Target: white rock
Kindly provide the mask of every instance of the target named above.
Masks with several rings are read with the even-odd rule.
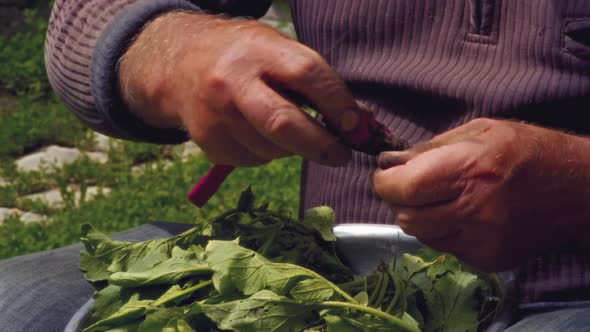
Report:
[[[53,145],[45,148],[39,151],[20,158],[16,160],[16,166],[21,171],[40,171],[46,166],[50,166],[61,167],[65,164],[71,163],[80,157],[81,153],[78,149],[72,148],[67,148]]]
[[[158,164],[159,163],[153,162],[151,162],[140,164],[132,167],[131,170],[132,175],[137,176],[141,175],[142,174],[148,169],[155,170]],[[163,168],[164,170],[168,168],[172,165],[172,162],[168,160],[164,160],[166,161],[163,161]]]
[[[35,201],[33,200],[39,200],[43,202],[51,207],[58,208],[63,206],[63,198],[60,189],[53,189],[46,191],[29,195],[28,195],[21,198]],[[101,189],[100,187],[95,186],[91,186],[86,189],[85,200],[87,201],[91,200],[97,196]],[[77,205],[80,201],[81,193],[78,186],[71,185],[68,188],[69,191],[74,191],[74,200]],[[105,196],[110,192],[111,188],[102,188],[102,192]]]
[[[95,133],[94,138],[94,143],[92,149],[95,151],[103,152],[107,152],[109,150],[111,137],[106,136],[99,133]]]
[[[0,225],[8,218],[12,216],[18,217],[24,223],[31,223],[43,221],[47,219],[47,216],[42,215],[30,212],[24,212],[18,209],[12,208],[0,208]]]
[[[190,141],[188,142],[183,144],[182,160],[185,160],[193,156],[194,156],[198,155],[201,151],[201,150],[194,142]]]
[[[13,208],[8,208],[0,207],[0,225],[6,219],[11,216],[20,214],[20,210]]]
[[[64,167],[62,166],[73,162],[82,156],[82,152],[75,148],[69,148],[53,145],[48,147],[44,148],[39,151],[20,158],[15,161],[16,165],[19,170],[24,172],[33,171],[40,171],[47,167]],[[106,153],[100,152],[89,152],[87,154],[89,158],[100,163],[106,162],[108,158]]]
[[[111,189],[106,187],[103,187],[94,186],[86,188],[85,199],[87,201],[94,199],[101,191],[102,189],[102,194],[106,196],[110,193]],[[79,191],[77,191],[76,194],[76,201],[79,201],[81,195]]]
[[[32,201],[39,200],[50,206],[55,206],[59,205],[63,203],[63,199],[61,193],[59,189],[53,189],[46,191],[42,192],[28,195],[22,197],[23,199],[34,200]]]
[[[30,212],[23,212],[19,217],[19,218],[23,223],[27,224],[32,223],[36,223],[47,220],[48,217],[46,216]]]
[[[92,160],[102,164],[102,163],[106,163],[108,160],[108,156],[106,153],[102,152],[87,152],[86,155]]]

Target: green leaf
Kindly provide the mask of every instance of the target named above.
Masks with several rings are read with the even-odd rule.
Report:
[[[145,319],[139,326],[139,332],[154,332],[158,331],[175,332],[190,332],[195,331],[186,320],[186,314],[188,309],[181,307],[179,308],[161,308],[151,311],[147,314]]]
[[[88,224],[84,224],[82,227],[82,241],[85,246],[86,250],[81,253],[81,260],[80,265],[85,274],[86,279],[91,282],[106,280],[111,274],[108,270],[108,268],[111,264],[114,254],[118,251],[123,250],[128,246],[128,242],[112,240],[106,235],[97,231]]]
[[[467,272],[456,271],[448,274],[436,281],[432,292],[424,295],[432,318],[426,322],[425,330],[430,331],[478,331],[478,311],[476,297],[476,289],[481,286],[477,276]]]
[[[110,275],[116,272],[136,272],[140,273],[152,269],[157,265],[171,257],[173,248],[177,245],[187,248],[195,241],[196,235],[198,228],[194,228],[177,236],[165,239],[161,239],[138,242],[117,241],[110,238],[104,234],[97,231],[90,225],[84,224],[82,227],[82,241],[86,249],[81,255],[81,267],[85,272],[86,279],[92,282],[103,281],[108,279]]]
[[[415,322],[402,319],[391,315],[381,310],[367,306],[343,302],[331,301],[324,301],[319,306],[329,310],[323,310],[319,313],[323,316],[328,315],[337,315],[345,322],[361,331],[380,331],[421,332]]]
[[[206,247],[206,261],[215,272],[212,278],[216,289],[222,294],[232,293],[238,291],[246,295],[250,295],[262,290],[270,290],[280,295],[287,295],[297,283],[306,279],[314,279],[313,287],[323,290],[322,296],[326,294],[325,288],[329,288],[351,302],[356,302],[350,296],[333,284],[316,273],[312,271],[296,265],[283,263],[273,263],[256,252],[242,247],[235,241],[225,241],[211,240]],[[297,289],[303,297],[304,287]]]
[[[109,283],[111,284],[129,288],[149,285],[168,284],[174,284],[178,282],[182,279],[190,276],[201,275],[208,275],[213,274],[211,270],[197,254],[192,249],[184,250],[177,247],[173,247],[170,258],[158,262],[152,267],[139,272],[116,272],[110,275],[108,279]]]
[[[209,280],[199,282],[195,285],[191,285],[185,288],[182,288],[177,285],[172,287],[165,293],[155,301],[153,302],[153,306],[164,306],[172,304],[177,304],[181,302],[187,298],[191,296],[197,291],[208,287],[212,285],[212,281]]]
[[[359,293],[353,298],[361,305],[364,306],[368,306],[369,300],[369,296],[367,292],[365,291],[363,291]]]
[[[267,290],[262,290],[245,299],[238,300],[217,304],[202,304],[200,305],[205,315],[218,324],[219,328],[241,332],[255,332],[264,331],[281,332],[302,331],[316,316],[309,306]]]
[[[455,271],[461,271],[462,269],[461,265],[457,258],[453,256],[449,255],[443,255],[436,258],[435,263],[427,271],[427,275],[431,278],[435,279],[447,273]]]
[[[328,310],[322,312],[322,318],[325,320],[327,328],[327,332],[353,331],[356,332],[387,332],[385,331],[396,332],[418,331],[416,322],[409,322],[404,320],[403,326],[390,321],[378,318],[370,314],[363,313],[359,314],[353,311],[347,310]]]
[[[160,297],[154,302],[157,302],[176,305],[178,304],[192,295],[192,293],[184,293],[184,289],[182,287],[178,285],[174,285],[169,289]]]
[[[238,211],[243,212],[249,212],[254,210],[254,205],[255,197],[251,189],[251,187],[246,188],[241,194],[239,198],[237,209]]]
[[[302,222],[305,225],[317,231],[322,236],[323,240],[330,242],[336,241],[336,238],[333,232],[333,228],[335,219],[335,214],[333,209],[327,206],[321,206],[306,210]]]
[[[266,289],[282,295],[287,294],[298,281],[314,277],[315,273],[295,265],[282,263],[272,263],[267,259],[253,251],[242,247],[235,241],[223,241],[211,240],[206,247],[206,261],[215,272],[213,279],[215,287],[222,294],[238,290],[246,295],[250,295],[262,290]]]
[[[359,329],[354,325],[349,323],[345,318],[335,315],[326,315],[322,316],[326,324],[326,332],[359,332]]]
[[[92,308],[90,319],[84,323],[91,325],[96,322],[117,312],[135,293],[127,291],[118,286],[110,285],[92,295],[95,302]]]
[[[404,254],[396,261],[396,267],[395,272],[400,273],[401,277],[405,280],[409,280],[416,274],[420,272],[424,271],[435,263],[437,261],[427,262],[422,259],[422,258],[408,254]]]
[[[171,291],[161,287],[149,287],[138,289],[127,289],[113,285],[109,285],[97,292],[93,295],[95,302],[91,311],[91,315],[88,320],[85,321],[85,326],[89,326],[103,319],[112,315],[121,309],[125,304],[129,302],[131,298],[140,298],[144,300],[155,300],[161,298],[165,294]]]
[[[139,300],[139,295],[136,294],[130,298],[129,302],[122,306],[118,311],[106,318],[97,322],[83,330],[85,332],[93,332],[106,331],[115,328],[128,325],[136,321],[144,316],[148,308],[152,302],[151,300]]]
[[[305,302],[310,304],[325,301],[333,297],[334,293],[334,288],[323,279],[306,279],[301,281],[300,281],[290,290],[289,295],[294,299]]]
[[[419,326],[419,322],[410,315],[409,313],[405,312],[402,315],[402,320],[410,324],[411,325],[418,327]]]

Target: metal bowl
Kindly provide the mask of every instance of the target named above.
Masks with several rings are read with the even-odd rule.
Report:
[[[421,244],[415,238],[404,233],[399,226],[393,225],[359,224],[343,224],[335,227],[334,232],[337,239],[336,243],[338,252],[343,259],[348,263],[354,272],[361,275],[368,274],[374,271],[378,264],[383,261],[387,261],[403,253],[414,253],[420,248]]]

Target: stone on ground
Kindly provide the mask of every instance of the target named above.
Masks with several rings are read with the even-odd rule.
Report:
[[[16,160],[16,165],[19,170],[24,172],[33,171],[40,171],[44,169],[44,167],[64,167],[62,166],[73,162],[82,156],[82,152],[75,148],[69,148],[53,145],[42,149],[37,152],[24,156]],[[100,152],[90,152],[88,154],[89,158],[101,163],[106,162],[107,158],[107,154]]]
[[[8,218],[12,216],[17,216],[24,223],[31,223],[40,222],[46,220],[47,216],[42,215],[30,212],[24,212],[18,209],[12,208],[6,208],[0,207],[0,225]]]
[[[64,201],[60,189],[53,189],[46,191],[29,195],[22,197],[24,199],[35,200],[39,200],[51,207],[58,208],[63,206]],[[86,189],[85,198],[86,201],[91,200],[97,196],[100,192],[101,188],[95,186],[91,186]],[[81,193],[78,187],[73,185],[68,187],[68,190],[74,191],[74,201],[78,204],[81,197]],[[102,189],[102,193],[106,195],[110,192],[110,188],[102,188]]]
[[[193,142],[188,142],[183,144],[182,159],[183,160],[185,160],[193,156],[194,156],[198,155],[201,151],[201,149]]]
[[[110,145],[110,137],[103,135],[99,133],[95,133],[94,135],[94,139],[92,149],[93,151],[104,152],[108,152]]]

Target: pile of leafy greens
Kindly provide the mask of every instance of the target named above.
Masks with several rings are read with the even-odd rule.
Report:
[[[138,242],[127,242],[114,240],[87,225],[83,226],[82,240],[86,248],[81,257],[81,265],[87,279],[96,289],[92,311],[85,323],[84,331],[336,331],[476,331],[494,316],[500,303],[498,284],[493,276],[483,275],[461,265],[456,258],[424,248],[415,255],[404,254],[390,262],[383,262],[374,274],[357,277],[338,257],[335,247],[336,238],[332,232],[334,213],[328,206],[308,210],[303,220],[296,220],[284,213],[269,210],[267,205],[255,207],[253,193],[248,189],[242,194],[237,207],[209,221],[202,221],[188,231],[170,238]]]

